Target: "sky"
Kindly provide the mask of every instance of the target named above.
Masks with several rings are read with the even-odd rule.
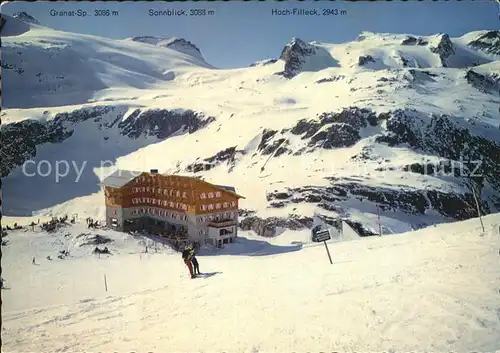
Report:
[[[256,61],[278,57],[286,43],[295,37],[308,41],[339,43],[353,40],[363,31],[425,35],[447,32],[452,38],[476,30],[498,30],[500,26],[500,4],[492,0],[470,1],[379,2],[347,3],[338,1],[274,2],[113,2],[10,2],[2,3],[1,12],[10,15],[24,11],[36,18],[43,26],[65,31],[96,35],[120,39],[136,36],[173,36],[189,40],[199,48],[207,62],[219,68],[245,67]],[[200,14],[205,10],[206,15],[191,15],[187,12],[181,16],[151,16],[149,11],[184,10]],[[298,9],[318,10],[316,15],[277,15],[273,10],[289,10]],[[55,11],[79,11],[87,16],[54,16]],[[109,16],[101,16],[106,14],[109,9]]]

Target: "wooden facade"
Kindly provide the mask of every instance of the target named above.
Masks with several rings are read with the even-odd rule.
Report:
[[[153,217],[162,216],[161,220],[169,223],[169,215],[176,219],[181,219],[192,234],[206,235],[207,231],[203,231],[203,227],[216,227],[223,224],[233,226],[235,235],[238,215],[238,200],[243,197],[224,187],[215,185],[199,179],[185,176],[173,175],[166,175],[148,172],[144,172],[132,177],[113,182],[107,180],[103,182],[108,223],[116,223],[115,227],[123,229],[126,222],[131,219],[136,219],[138,214],[143,218],[151,215]],[[225,218],[224,215],[233,215]]]
[[[139,205],[150,206],[189,213],[198,215],[205,214],[209,214],[215,211],[238,211],[238,200],[241,196],[233,192],[209,183],[199,179],[189,177],[144,173],[119,188],[115,188],[107,186],[104,187],[105,195],[105,202],[106,206],[116,206],[124,208],[135,207]]]

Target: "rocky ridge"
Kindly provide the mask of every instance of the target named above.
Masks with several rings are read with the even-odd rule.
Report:
[[[2,163],[0,171],[2,177],[6,177],[12,169],[23,164],[27,160],[36,156],[36,147],[46,143],[59,143],[71,137],[78,124],[91,120],[96,124],[98,129],[103,130],[115,128],[119,130],[121,135],[135,140],[141,136],[152,136],[158,139],[165,139],[177,132],[192,133],[203,128],[215,120],[215,117],[206,117],[202,114],[189,110],[180,112],[163,109],[148,109],[144,110],[136,109],[123,121],[123,115],[114,105],[79,109],[57,114],[51,120],[43,121],[28,119],[18,123],[4,124],[0,127],[3,147],[1,151]]]

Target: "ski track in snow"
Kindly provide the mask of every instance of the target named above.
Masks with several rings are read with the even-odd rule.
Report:
[[[66,352],[83,351],[195,351],[199,352],[302,351],[429,351],[494,351],[500,348],[500,298],[498,292],[500,273],[498,261],[500,214],[485,217],[486,233],[482,233],[477,219],[432,227],[416,232],[395,236],[375,237],[329,244],[334,264],[330,266],[322,244],[307,244],[302,250],[266,256],[231,255],[232,249],[237,249],[238,243],[227,246],[226,255],[199,255],[201,272],[214,273],[211,277],[190,280],[179,254],[162,249],[159,253],[140,254],[138,245],[120,233],[101,230],[116,240],[109,246],[114,255],[98,259],[90,255],[73,241],[72,259],[47,261],[44,257],[57,251],[60,246],[53,246],[54,237],[62,237],[69,243],[83,228],[78,224],[55,236],[42,233],[11,232],[8,237],[10,244],[4,247],[3,274],[10,289],[3,291],[3,350],[8,351]],[[287,231],[276,238],[267,240],[269,246],[283,247],[294,239],[304,239],[304,232]],[[29,265],[31,255],[36,256],[39,266]],[[108,292],[104,291],[103,274],[107,276]],[[247,238],[266,239],[248,234]],[[65,239],[62,233],[73,233]]]

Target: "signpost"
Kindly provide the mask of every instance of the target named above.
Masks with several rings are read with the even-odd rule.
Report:
[[[315,233],[312,240],[316,242],[324,242],[325,247],[327,254],[329,258],[330,264],[333,264],[329,250],[328,246],[326,242],[326,241],[331,239],[330,233],[328,229],[326,230],[320,230]]]

